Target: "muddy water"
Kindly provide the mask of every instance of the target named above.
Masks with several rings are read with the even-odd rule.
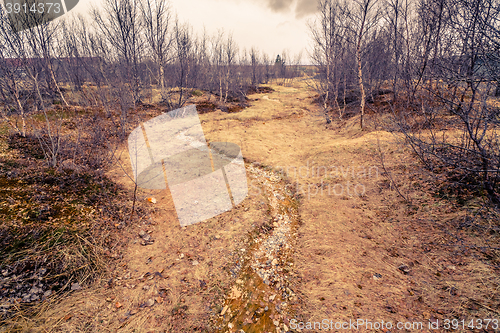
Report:
[[[289,331],[285,320],[291,316],[290,302],[296,301],[296,296],[291,287],[290,272],[293,268],[292,255],[297,233],[299,218],[297,201],[293,197],[293,193],[287,189],[286,183],[277,174],[263,168],[247,164],[246,169],[251,179],[258,184],[267,197],[269,210],[269,223],[263,228],[253,230],[249,236],[246,249],[241,249],[244,254],[240,263],[235,263],[237,275],[235,282],[227,295],[218,319],[218,332],[284,332]]]

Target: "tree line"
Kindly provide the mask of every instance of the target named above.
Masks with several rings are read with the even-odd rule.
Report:
[[[379,112],[367,103],[384,94],[392,98],[387,109],[393,116],[394,130],[403,133],[411,147],[430,170],[447,170],[454,186],[483,193],[500,206],[500,143],[498,133],[500,114],[498,99],[500,95],[500,1],[494,0],[320,0],[318,19],[310,25],[314,46],[312,57],[320,72],[317,88],[322,99],[326,115],[336,113],[340,119],[345,115],[346,107],[355,104],[359,109],[361,129],[363,128],[367,109],[373,112]]]
[[[89,19],[81,16],[53,21],[38,13],[20,13],[12,20],[3,7],[0,13],[0,100],[4,117],[11,114],[20,115],[22,124],[11,124],[24,135],[26,131],[24,122],[26,114],[33,111],[43,111],[54,98],[63,105],[76,104],[102,107],[107,111],[119,108],[125,118],[128,110],[147,100],[155,93],[161,95],[161,101],[173,109],[183,106],[193,89],[205,90],[215,94],[221,103],[243,99],[249,87],[264,83],[276,77],[290,78],[297,74],[300,58],[289,58],[285,53],[279,63],[273,58],[254,47],[248,50],[240,49],[231,33],[220,30],[210,36],[206,31],[197,36],[190,25],[174,18],[168,0],[105,0],[101,8],[92,8]],[[67,91],[78,98],[72,101],[66,100]],[[32,27],[21,31],[20,27]]]

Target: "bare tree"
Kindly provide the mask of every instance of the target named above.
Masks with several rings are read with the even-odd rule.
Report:
[[[267,83],[272,79],[272,76],[273,78],[271,67],[272,69],[272,60],[267,53],[263,53],[262,58],[264,69],[265,74],[264,75],[264,82]]]
[[[258,69],[259,63],[259,55],[257,49],[253,46],[250,50],[250,59],[252,71],[252,74],[251,85],[254,86],[258,83],[260,83],[260,80],[258,72],[259,68]]]
[[[222,101],[223,91],[222,93],[223,85],[223,63],[224,65],[223,56],[223,41],[224,31],[220,30],[210,38],[210,61],[212,69],[212,74],[210,80],[210,91],[215,94],[219,96],[219,100]]]
[[[360,127],[363,128],[364,124],[364,117],[366,101],[366,94],[363,75],[363,63],[362,54],[364,49],[365,41],[372,28],[374,28],[377,23],[379,16],[379,11],[376,6],[378,0],[355,0],[354,9],[350,12],[352,20],[352,26],[354,29],[356,36],[356,43],[355,56],[357,64],[357,70],[358,82],[361,95],[360,106]]]
[[[132,96],[134,107],[136,102],[140,101],[140,89],[139,66],[143,53],[143,47],[144,43],[141,35],[142,27],[142,22],[140,16],[138,3],[134,0],[105,0],[104,5],[104,15],[96,9],[93,9],[92,16],[95,23],[97,31],[105,38],[106,43],[110,45],[113,52],[117,56],[117,60],[122,64],[121,68],[118,72],[121,78],[116,82],[119,83],[124,80],[128,85],[126,86],[122,85],[123,94]],[[121,109],[125,109],[129,106],[124,105]],[[124,92],[130,89],[130,92]]]
[[[175,48],[176,84],[179,96],[174,108],[182,107],[189,96],[185,91],[188,82],[188,78],[192,68],[192,60],[193,44],[194,42],[190,26],[186,24],[182,25],[177,21],[174,28],[174,38]]]
[[[323,98],[323,109],[328,123],[330,120],[328,114],[331,105],[337,107],[339,114],[339,118],[342,118],[345,108],[345,99],[346,91],[352,80],[349,68],[354,64],[348,54],[354,54],[352,47],[354,38],[349,27],[350,22],[349,3],[345,2],[330,0],[322,0],[319,4],[319,8],[318,21],[309,25],[314,45],[313,53],[311,55],[313,62],[317,67],[321,74],[320,79],[317,83],[316,88]],[[344,108],[342,110],[338,102],[340,93],[342,91]]]
[[[8,122],[21,136],[26,136],[26,129],[27,101],[30,96],[25,94],[24,98],[22,97],[23,91],[23,77],[25,74],[22,67],[23,61],[27,56],[24,47],[24,41],[22,37],[14,31],[8,18],[2,7],[0,9],[0,92],[2,99],[3,109],[1,112],[2,118]],[[13,111],[17,112],[21,119],[21,125],[19,125],[9,117]]]
[[[393,81],[392,85],[393,95],[393,102],[397,101],[398,93],[398,82],[400,71],[400,61],[402,53],[402,42],[401,42],[403,34],[401,32],[402,28],[401,27],[402,22],[403,8],[408,1],[409,0],[386,0],[385,5],[385,13],[384,17],[387,19],[390,31],[392,41],[393,71]]]
[[[194,85],[196,88],[205,90],[210,91],[211,87],[211,82],[213,78],[213,68],[211,60],[210,51],[210,38],[205,28],[204,29],[196,44],[196,65],[197,79]]]
[[[162,96],[165,96],[165,67],[171,47],[172,41],[170,34],[170,20],[171,22],[170,6],[168,0],[159,0],[155,1],[149,0],[145,0],[140,3],[144,28],[147,45],[150,52],[158,69],[158,81],[161,88]]]
[[[227,38],[226,42],[224,46],[225,70],[226,73],[225,78],[225,92],[224,103],[227,103],[229,89],[232,88],[232,76],[233,68],[235,64],[238,48],[233,38],[232,34],[229,34]]]
[[[56,35],[59,30],[59,22],[53,22],[51,23],[45,23],[36,25],[32,28],[18,33],[25,34],[26,37],[25,42],[28,48],[29,55],[33,58],[32,63],[36,66],[40,66],[43,70],[48,90],[57,92],[64,104],[68,105],[55,76],[53,68],[54,50]],[[37,85],[40,83],[41,79],[37,68],[32,66],[33,71],[31,73],[33,80],[37,75],[36,79]],[[35,18],[28,14],[25,18],[27,20],[41,20],[37,17]]]
[[[498,110],[488,100],[488,96],[495,87],[495,72],[490,69],[497,67],[498,57],[490,56],[498,50],[491,39],[498,27],[495,23],[499,14],[500,7],[498,0],[476,0],[466,1],[457,0],[448,2],[438,9],[437,14],[442,16],[441,26],[435,29],[446,32],[432,38],[432,49],[424,48],[424,52],[432,53],[429,84],[425,86],[428,94],[420,94],[421,116],[429,129],[430,135],[420,135],[420,133],[411,133],[407,130],[411,124],[402,120],[402,130],[407,136],[411,145],[424,164],[431,169],[440,168],[448,169],[456,185],[462,187],[469,187],[476,183],[476,191],[483,191],[496,205],[500,205],[500,197],[498,187],[500,180],[500,142],[498,132]],[[448,130],[437,124],[435,119],[442,119],[444,115],[451,115],[455,122],[453,127],[460,129],[461,135],[446,134]],[[436,15],[435,8],[429,7],[425,10],[430,17]]]

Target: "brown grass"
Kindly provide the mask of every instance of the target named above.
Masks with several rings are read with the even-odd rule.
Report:
[[[483,210],[480,200],[470,201],[464,206],[438,195],[435,176],[426,174],[408,149],[401,145],[398,137],[375,128],[376,114],[371,114],[368,129],[358,130],[358,116],[327,126],[305,82],[296,80],[290,87],[270,85],[275,91],[250,96],[253,105],[236,113],[211,112],[200,115],[207,141],[224,141],[238,143],[247,161],[257,161],[279,172],[288,168],[287,180],[296,184],[299,191],[301,225],[293,258],[294,291],[300,298],[290,306],[294,309],[284,323],[290,328],[290,320],[315,321],[323,320],[346,321],[358,319],[428,323],[428,320],[498,318],[500,305],[498,263],[498,213]],[[26,331],[63,332],[212,332],[216,330],[222,305],[234,284],[236,262],[242,259],[240,250],[248,245],[248,234],[265,224],[269,218],[267,199],[263,193],[254,193],[235,209],[210,220],[185,228],[179,228],[170,194],[164,191],[142,191],[138,193],[138,216],[123,229],[115,246],[109,248],[109,278],[96,281],[85,289],[46,304],[36,317],[18,319],[18,325]],[[120,164],[111,169],[108,175],[128,191],[121,196],[125,206],[131,208],[133,184],[122,170],[130,171],[125,147],[121,147]],[[154,245],[142,246],[137,233],[141,230],[148,231],[155,240]],[[392,181],[382,174],[378,141],[385,157],[384,163]],[[345,192],[355,184],[362,184],[365,190]],[[410,205],[398,195],[395,186],[409,199]],[[143,306],[148,299],[155,299],[154,307]],[[156,205],[145,201],[152,196],[157,199]]]

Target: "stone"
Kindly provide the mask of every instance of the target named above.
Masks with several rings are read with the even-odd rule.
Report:
[[[398,268],[403,274],[408,275],[410,273],[410,269],[407,265],[403,264],[401,264]]]
[[[80,285],[78,284],[80,283],[72,283],[71,288],[72,292],[73,291],[81,290],[82,289]]]
[[[154,299],[148,299],[146,302],[146,306],[148,307],[152,307],[153,306],[155,302]]]

